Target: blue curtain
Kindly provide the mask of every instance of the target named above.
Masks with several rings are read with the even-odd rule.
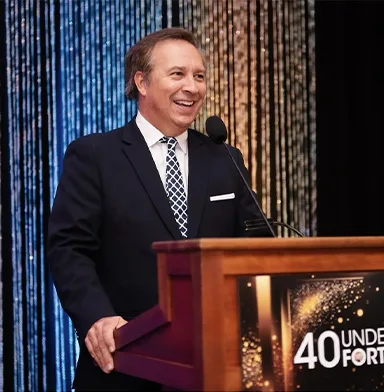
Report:
[[[60,174],[63,155],[67,146],[73,139],[89,133],[104,132],[120,126],[130,119],[135,111],[135,105],[126,100],[124,94],[124,56],[128,48],[142,36],[161,27],[164,22],[162,1],[43,1],[21,0],[1,2],[1,24],[5,39],[1,46],[1,105],[2,241],[3,311],[0,368],[1,375],[0,390],[33,391],[53,390],[66,391],[71,389],[78,347],[71,322],[63,312],[49,276],[45,260],[45,233],[50,209]]]

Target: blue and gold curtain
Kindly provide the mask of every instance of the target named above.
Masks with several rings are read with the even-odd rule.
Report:
[[[290,224],[308,235],[316,235],[315,96],[314,47],[314,1],[298,0],[287,1],[249,0],[140,0],[0,0],[0,173],[0,273],[0,390],[31,391],[70,391],[78,349],[71,322],[61,309],[45,263],[45,238],[50,209],[60,174],[63,155],[67,145],[75,138],[89,133],[106,132],[127,122],[135,114],[136,106],[124,98],[124,55],[131,45],[148,33],[167,26],[182,26],[192,30],[197,36],[208,58],[208,91],[205,107],[193,125],[203,132],[206,117],[215,114],[221,116],[229,127],[229,142],[242,150],[252,178],[252,184],[267,215]]]

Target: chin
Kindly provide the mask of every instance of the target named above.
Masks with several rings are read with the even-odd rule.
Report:
[[[195,114],[193,115],[178,117],[175,122],[178,126],[184,127],[188,128],[192,123],[195,119],[197,115],[198,114]]]
[[[188,121],[181,121],[179,120],[174,122],[175,126],[180,129],[180,130],[184,132],[187,128],[189,128],[193,121],[194,120]]]

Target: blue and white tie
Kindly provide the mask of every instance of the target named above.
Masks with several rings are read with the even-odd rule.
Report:
[[[176,221],[179,227],[180,232],[184,238],[187,238],[187,222],[188,218],[187,209],[187,199],[184,187],[182,174],[180,168],[175,152],[177,141],[174,137],[164,137],[160,139],[160,143],[167,143],[168,151],[166,158],[166,192]]]

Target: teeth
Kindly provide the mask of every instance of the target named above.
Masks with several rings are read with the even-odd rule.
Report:
[[[192,106],[194,102],[192,101],[174,101],[178,104],[180,104],[188,106]]]

